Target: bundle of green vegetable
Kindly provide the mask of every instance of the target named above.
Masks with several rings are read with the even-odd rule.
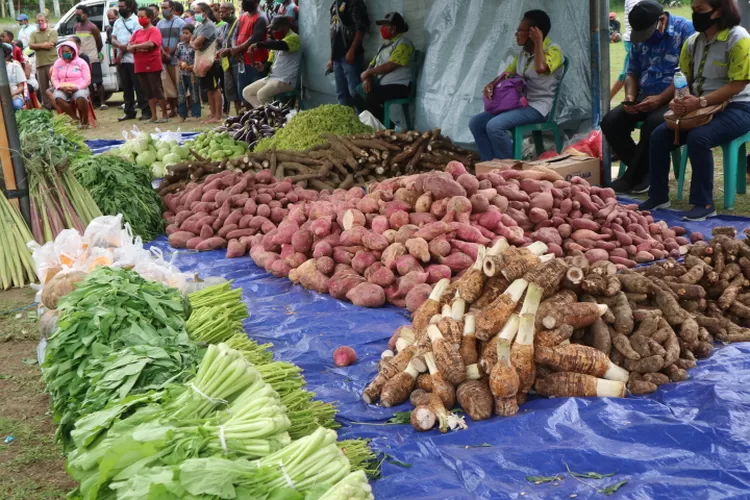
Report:
[[[111,150],[112,154],[119,156],[128,161],[150,169],[152,178],[162,178],[166,173],[166,167],[184,161],[189,158],[190,153],[188,148],[180,145],[174,140],[161,140],[152,138],[150,134],[146,133],[142,133],[136,137],[127,140],[123,145],[118,148]]]
[[[320,134],[331,133],[336,135],[347,136],[372,132],[372,128],[361,123],[353,109],[349,107],[340,105],[324,105],[312,109],[300,112],[289,121],[284,128],[278,130],[274,136],[261,140],[253,151],[263,151],[273,148],[280,150],[295,150],[302,151],[325,142]]]
[[[40,110],[23,111],[18,125],[21,150],[27,174],[31,204],[32,233],[36,242],[43,243],[51,240],[64,229],[73,228],[82,232],[92,219],[102,214],[88,191],[81,186],[69,169],[70,165],[75,159],[91,155],[87,147],[81,145],[82,138],[62,118],[54,117],[48,112]]]
[[[80,158],[72,164],[72,171],[83,187],[87,189],[101,210],[106,215],[123,214],[123,221],[130,224],[134,234],[140,236],[145,241],[151,241],[163,233],[163,205],[161,199],[151,186],[151,169],[112,155],[100,155],[96,157]]]
[[[67,445],[70,432],[76,419],[89,411],[101,408],[110,401],[128,394],[157,387],[169,379],[184,377],[188,368],[195,365],[196,348],[185,332],[186,304],[178,290],[142,278],[135,272],[122,269],[99,267],[77,285],[76,290],[63,297],[58,307],[60,314],[56,330],[50,336],[43,366],[43,376],[52,400],[55,422],[59,424],[58,435]]]
[[[22,287],[35,281],[37,277],[31,254],[26,247],[26,243],[34,239],[16,207],[10,203],[0,189],[0,289],[4,290],[12,287]]]
[[[193,153],[197,154],[199,160],[205,160],[218,161],[235,158],[244,155],[248,150],[246,142],[238,142],[227,132],[212,132],[214,131],[201,134],[191,140],[185,142],[184,146],[190,149]]]

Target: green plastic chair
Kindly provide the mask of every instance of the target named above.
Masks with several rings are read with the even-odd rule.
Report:
[[[303,62],[304,56],[300,58],[300,64],[295,90],[280,93],[273,96],[273,101],[288,102],[291,104],[292,102],[301,110],[303,109],[302,98],[302,80]]]
[[[680,167],[683,156],[687,156],[686,147],[687,146],[683,146],[671,152],[673,169],[674,169],[675,178],[678,179],[680,178]],[[618,173],[618,178],[625,174],[628,165],[621,161],[620,166]],[[643,125],[643,122],[638,122],[636,125],[636,129],[641,129]]]
[[[737,193],[742,194],[746,193],[747,158],[746,155],[746,143],[750,141],[750,133],[748,133],[728,143],[721,145],[723,156],[724,182],[724,208],[727,210],[733,210]],[[682,195],[688,158],[688,154],[683,154],[681,159],[680,168],[680,175],[678,179],[677,196],[678,201],[682,199]]]
[[[523,155],[523,137],[528,131],[533,134],[537,156],[539,156],[544,153],[543,136],[543,131],[551,131],[554,138],[557,152],[562,151],[562,140],[558,124],[556,121],[556,110],[563,81],[569,67],[569,59],[565,56],[563,67],[563,73],[554,98],[552,107],[546,122],[537,124],[522,125],[514,128],[513,134],[514,140],[514,159],[521,160]]]
[[[411,85],[411,94],[408,98],[396,99],[384,102],[384,126],[388,129],[392,128],[390,109],[391,105],[402,105],[402,109],[406,120],[407,130],[414,130],[414,121],[410,111],[412,105],[416,102],[416,97],[418,77],[423,63],[423,52],[415,49],[414,56],[414,60],[413,75]]]

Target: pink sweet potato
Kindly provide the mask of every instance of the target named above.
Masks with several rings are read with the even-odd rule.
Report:
[[[414,225],[408,224],[409,225],[402,226],[397,232],[394,239],[395,242],[405,244],[408,240],[412,238],[419,229],[420,228]]]
[[[461,162],[453,160],[455,161],[450,161],[446,166],[444,170],[456,179],[462,175],[467,173],[465,166]]]
[[[370,250],[381,251],[385,250],[389,245],[387,239],[382,235],[375,232],[369,231],[365,231],[361,239],[363,245]]]
[[[385,304],[385,293],[382,287],[370,283],[364,282],[356,286],[346,294],[346,298],[350,300],[354,305],[366,307],[380,307]]]
[[[270,218],[271,214],[271,207],[266,204],[259,204],[256,211],[256,214],[263,217]],[[257,197],[256,200],[257,202]]]
[[[168,236],[168,241],[170,245],[175,248],[186,248],[187,241],[192,238],[196,236],[194,233],[186,231],[176,231]]]
[[[440,264],[431,264],[424,269],[428,273],[427,284],[434,284],[441,280],[445,278],[450,279],[452,275],[451,269],[447,266]]]
[[[482,213],[478,219],[478,223],[482,226],[492,231],[498,227],[500,223],[502,214],[500,212],[495,206],[490,206],[486,211]]]
[[[409,213],[403,210],[399,210],[392,213],[389,218],[389,223],[390,227],[397,230],[401,227],[405,225],[410,223]]]
[[[600,227],[599,223],[589,219],[583,218],[577,218],[579,219],[574,219],[570,221],[572,227],[577,230],[581,229],[595,231],[599,231]]]
[[[346,249],[350,247],[339,247],[333,247],[333,253],[332,257],[336,263],[342,263],[350,265],[355,254]]]
[[[425,225],[418,230],[414,235],[414,237],[422,238],[429,242],[436,237],[444,234],[452,230],[451,225],[442,221],[438,221],[433,223]]]
[[[213,236],[214,236],[214,232],[211,226],[209,225],[205,225],[201,228],[199,236],[203,239],[207,239]]]
[[[364,274],[365,270],[378,260],[377,259],[374,253],[364,250],[357,252],[351,262],[351,265],[354,270],[355,271],[360,274]]]
[[[327,276],[330,276],[333,272],[335,267],[335,263],[332,258],[325,256],[316,259],[316,267],[318,271]]]
[[[541,228],[534,232],[531,236],[534,241],[539,241],[543,242],[547,244],[553,243],[557,245],[562,245],[562,237],[559,230],[551,227],[546,228]]]
[[[459,272],[467,268],[472,266],[475,260],[465,254],[458,252],[446,257],[439,259],[440,263],[447,266],[454,272]]]
[[[405,202],[401,200],[395,200],[388,202],[386,202],[381,210],[381,214],[385,216],[390,219],[393,214],[397,212],[402,211],[407,213],[411,211],[411,206]]]
[[[351,229],[345,230],[341,233],[339,241],[341,246],[353,246],[362,244],[362,239],[364,235],[368,231],[362,226],[353,226]]]
[[[403,276],[413,271],[423,272],[423,268],[416,259],[412,256],[407,254],[401,256],[396,259],[396,268],[399,275]]]
[[[274,276],[279,278],[288,276],[292,268],[284,259],[277,259],[273,261],[270,267],[270,271]]]
[[[315,244],[313,252],[313,257],[318,258],[324,256],[333,256],[333,248],[327,241],[322,241]]]
[[[450,243],[445,239],[434,239],[428,243],[429,253],[430,251],[431,256],[437,260],[440,257],[445,257],[450,254],[451,248]]]
[[[405,297],[408,292],[413,288],[418,285],[425,283],[428,277],[428,273],[414,270],[404,275],[398,280],[398,297]]]
[[[430,192],[426,192],[421,195],[417,200],[414,208],[415,212],[420,213],[429,213],[433,201],[433,197]]]
[[[609,253],[605,250],[596,248],[598,249],[592,249],[585,251],[585,255],[591,265],[596,262],[609,259]]]
[[[291,243],[294,248],[297,252],[305,253],[309,252],[312,246],[313,240],[313,235],[309,230],[305,229],[299,229],[292,235],[291,239]]]
[[[421,238],[413,238],[409,240],[408,239],[405,245],[410,255],[423,262],[424,263],[428,263],[431,258],[427,241]]]
[[[489,243],[489,239],[482,235],[482,233],[479,229],[468,224],[454,222],[450,224],[450,230],[455,231],[458,238],[464,241],[485,245]]]
[[[429,284],[423,283],[412,288],[406,295],[405,299],[406,303],[406,307],[409,312],[414,312],[428,299],[432,288]]]
[[[221,237],[216,236],[211,238],[204,240],[196,246],[196,250],[201,251],[215,250],[216,249],[223,248],[227,243],[225,239]]]
[[[379,205],[376,199],[369,198],[362,198],[357,202],[356,209],[365,214],[373,213],[377,213],[379,210]]]
[[[466,195],[470,196],[476,193],[479,188],[479,181],[475,176],[468,173],[460,175],[455,181],[462,186],[466,192]]]
[[[386,230],[390,229],[389,220],[384,216],[378,214],[371,222],[371,227],[373,231],[379,234],[383,234]]]
[[[184,247],[190,250],[195,250],[198,244],[199,244],[203,241],[202,238],[198,237],[193,237],[189,239],[188,239]]]
[[[547,211],[541,208],[536,207],[530,209],[528,216],[532,223],[537,224],[543,221],[548,221],[548,215]]]
[[[430,210],[430,214],[437,218],[443,218],[446,214],[448,201],[447,197],[442,199],[436,200],[431,204]]]
[[[364,226],[366,222],[366,218],[362,212],[356,209],[349,209],[342,213],[339,224],[344,230],[350,229],[355,226]]]
[[[653,261],[655,258],[653,254],[647,251],[638,251],[635,255],[634,260],[638,263],[644,263]]]
[[[435,222],[437,220],[435,216],[430,213],[424,212],[412,212],[408,214],[409,216],[409,225],[413,225],[419,227]]]
[[[328,290],[331,296],[339,300],[343,300],[347,297],[348,292],[360,284],[367,281],[350,269],[347,271],[335,271],[333,276],[330,278]]]
[[[564,257],[564,252],[562,248],[559,244],[555,243],[547,243],[548,249],[548,253],[551,253],[560,258]]]
[[[634,267],[637,263],[633,260],[612,255],[610,255],[609,258],[610,262],[611,262],[618,265],[622,265],[628,268],[630,268]]]
[[[288,256],[284,259],[287,264],[293,269],[298,267],[302,264],[308,259],[306,255],[299,252],[295,252]]]
[[[367,278],[369,282],[375,284],[384,288],[389,286],[396,282],[396,277],[394,273],[389,268],[382,266],[370,273],[364,273],[368,274]],[[372,266],[370,267],[375,267],[377,263]]]
[[[315,219],[310,226],[310,230],[314,236],[318,238],[322,238],[330,234],[331,232],[332,221],[331,217],[326,216]]]
[[[549,191],[544,191],[534,196],[529,205],[533,208],[537,208],[549,213],[553,209],[554,203],[553,194]]]

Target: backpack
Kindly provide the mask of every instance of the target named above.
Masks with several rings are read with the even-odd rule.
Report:
[[[491,99],[483,96],[485,111],[492,114],[497,114],[519,108],[527,107],[528,103],[525,96],[525,92],[526,84],[524,78],[519,75],[503,73],[500,80],[496,85]]]

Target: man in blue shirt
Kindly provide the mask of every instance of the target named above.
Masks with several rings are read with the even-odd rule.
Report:
[[[629,15],[629,21],[632,28],[631,38],[632,46],[625,84],[625,101],[605,115],[600,127],[613,152],[628,166],[626,173],[611,184],[617,193],[641,194],[649,190],[649,148],[651,132],[664,121],[663,117],[674,94],[672,82],[674,75],[679,69],[679,57],[683,44],[695,31],[690,21],[664,11],[662,6],[657,0],[644,0],[633,7]],[[640,141],[637,145],[631,136],[638,122],[643,122]]]

